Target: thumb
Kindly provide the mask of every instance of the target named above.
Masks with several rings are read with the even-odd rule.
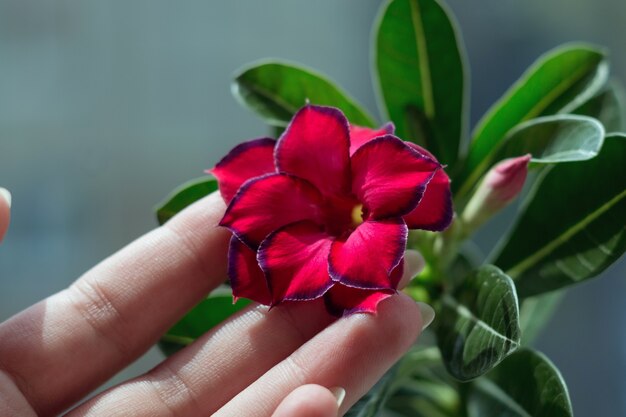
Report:
[[[295,416],[304,417],[337,417],[339,408],[345,396],[345,391],[341,388],[328,389],[316,384],[309,384],[300,386],[287,395],[277,408],[271,417],[291,417]]]

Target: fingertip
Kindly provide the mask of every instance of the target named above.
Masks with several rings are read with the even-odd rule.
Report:
[[[2,241],[5,235],[9,225],[10,221],[10,209],[12,200],[10,192],[4,188],[0,187],[0,242]]]
[[[425,259],[419,251],[411,249],[405,250],[405,258],[407,274],[408,272],[411,276],[411,278],[421,273],[425,266]]]
[[[404,293],[400,292],[395,295],[384,300],[379,306],[379,310],[378,315],[381,322],[386,331],[393,335],[399,335],[401,340],[397,342],[403,349],[407,348],[413,344],[421,332],[423,327],[423,317],[419,305],[414,300]]]
[[[422,330],[423,322],[421,311],[417,303],[404,293],[399,292],[380,302],[376,314],[354,314],[346,318],[355,322],[350,324],[350,338],[355,345],[368,345],[367,351],[373,354],[377,354],[384,351],[386,357],[399,357],[415,343]],[[367,339],[370,342],[364,343]]]
[[[10,209],[12,198],[11,193],[6,189],[2,187],[0,187],[0,197],[4,199],[6,204]]]
[[[406,287],[413,278],[421,273],[425,266],[425,260],[419,251],[410,249],[406,251],[404,257],[404,270],[401,278],[398,285],[399,290]]]
[[[344,359],[346,369],[339,368],[335,371],[343,376],[331,380],[347,387],[347,397],[340,409],[340,415],[348,410],[360,397],[366,393],[387,370],[413,346],[422,332],[423,322],[420,306],[406,294],[399,293],[384,300],[380,303],[376,314],[355,314],[342,321],[349,325],[349,331],[344,331],[345,337],[349,338],[345,351],[349,352],[348,359]]]
[[[339,407],[345,396],[345,390],[337,386],[331,390],[316,384],[307,384],[294,389],[279,405],[271,417],[291,417],[295,416],[304,417],[336,417],[338,413]]]

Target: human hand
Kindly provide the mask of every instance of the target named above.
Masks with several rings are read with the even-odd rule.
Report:
[[[231,318],[147,373],[110,389],[70,410],[67,416],[187,416],[215,414],[221,416],[333,416],[346,412],[410,346],[434,314],[428,306],[418,305],[405,295],[399,294],[382,302],[377,315],[357,314],[335,321],[318,302],[285,304],[269,311],[266,307],[252,306]],[[47,416],[63,412],[147,350],[187,311],[224,280],[229,232],[216,226],[225,208],[219,195],[213,194],[188,208],[163,226],[145,235],[90,270],[68,288],[47,298],[0,325],[0,416]],[[8,224],[9,206],[0,198],[0,240]],[[411,253],[406,255],[405,280],[416,273],[417,258]],[[344,387],[332,391],[336,394],[346,393],[341,406],[328,387]]]

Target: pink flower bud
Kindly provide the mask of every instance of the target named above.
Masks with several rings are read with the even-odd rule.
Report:
[[[495,165],[485,176],[467,205],[463,213],[462,218],[467,233],[473,231],[479,227],[487,220],[505,207],[516,198],[521,191],[526,180],[528,169],[528,164],[531,158],[530,154],[518,157],[504,160]]]
[[[485,178],[485,184],[490,190],[489,196],[494,204],[507,204],[513,200],[519,193],[522,189],[527,176],[528,164],[531,158],[530,154],[519,157],[503,160],[490,170]]]

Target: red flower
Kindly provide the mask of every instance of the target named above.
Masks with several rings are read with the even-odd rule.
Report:
[[[375,312],[378,302],[395,293],[401,275],[408,230],[416,228],[437,231],[445,229],[451,221],[452,213],[449,179],[436,159],[424,149],[393,136],[393,126],[389,124],[377,130],[350,125],[339,109],[307,105],[298,112],[278,141],[266,137],[238,145],[211,170],[218,180],[221,193],[228,207],[220,224],[232,230],[228,272],[235,297],[245,297],[266,305],[276,305],[285,301],[311,300],[323,297],[330,312],[338,316],[355,312]]]

